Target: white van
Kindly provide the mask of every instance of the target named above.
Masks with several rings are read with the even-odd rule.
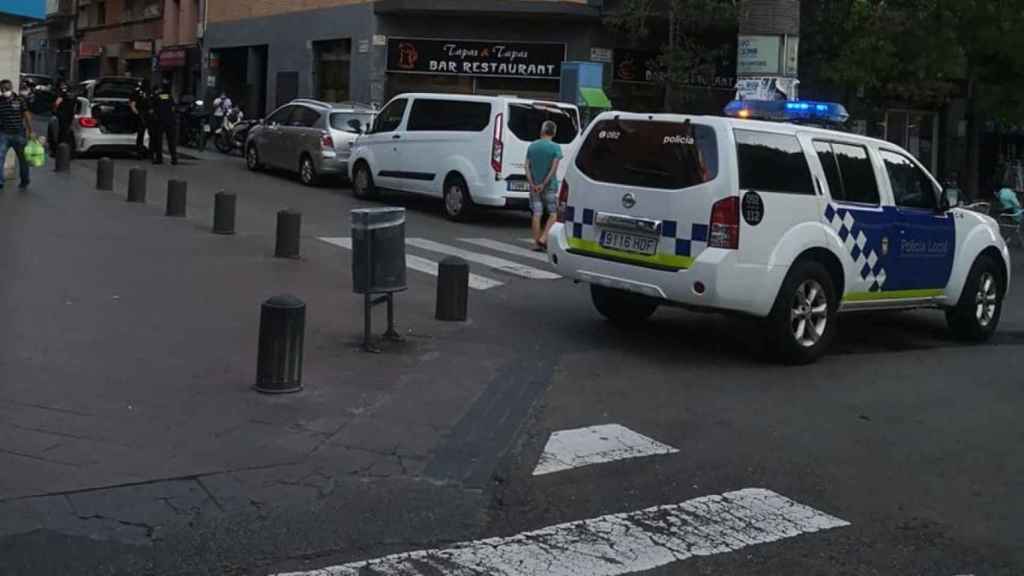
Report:
[[[591,285],[592,300],[599,313],[618,323],[639,323],[664,304],[737,312],[764,319],[772,341],[784,360],[796,363],[812,362],[824,353],[837,332],[837,313],[866,310],[932,308],[944,310],[954,335],[973,341],[987,340],[998,326],[1003,299],[1010,285],[1010,256],[996,222],[986,215],[951,205],[942,189],[913,156],[894,144],[861,136],[800,125],[716,117],[606,113],[592,122],[561,184],[558,223],[548,237],[549,254],[558,272]]]
[[[529,193],[525,172],[525,158],[528,145],[539,138],[542,122],[552,119],[559,129],[554,140],[562,146],[564,156],[569,157],[581,133],[578,107],[569,104],[511,97],[415,93],[396,96],[381,110],[370,131],[356,140],[349,164],[354,193],[359,198],[371,198],[379,187],[443,198],[443,213],[452,220],[464,220],[475,206],[506,207],[527,206]],[[565,162],[559,176],[564,176]]]

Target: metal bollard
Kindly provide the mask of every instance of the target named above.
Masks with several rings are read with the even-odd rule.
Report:
[[[171,217],[186,217],[187,193],[187,182],[179,180],[170,180],[168,184],[165,215]]]
[[[104,157],[99,160],[97,164],[97,190],[112,191],[113,189],[114,171],[114,166],[113,162],[110,158]]]
[[[55,172],[65,172],[70,169],[71,153],[71,147],[66,143],[62,143],[57,146],[56,152],[55,167]]]
[[[231,235],[235,233],[236,195],[222,191],[215,194],[214,219],[213,232],[217,234]]]
[[[145,170],[140,168],[132,168],[129,173],[129,183],[126,200],[133,203],[146,203],[147,174]]]
[[[281,295],[270,298],[261,305],[257,367],[257,379],[254,389],[262,393],[281,394],[301,391],[304,335],[306,308],[305,303],[292,295]]]
[[[436,319],[442,321],[467,321],[468,304],[469,264],[461,258],[450,256],[440,261],[439,265],[437,285]]]
[[[301,213],[289,210],[282,210],[277,213],[277,219],[275,253],[275,257],[280,258],[289,258],[296,259],[300,257],[300,243]]]

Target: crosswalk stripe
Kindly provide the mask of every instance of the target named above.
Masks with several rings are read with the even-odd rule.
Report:
[[[617,424],[607,424],[583,428],[557,431],[552,433],[533,472],[534,476],[544,475],[580,467],[626,459],[657,455],[677,453],[677,449]]]
[[[437,262],[411,254],[406,254],[406,264],[408,268],[434,276],[438,276],[439,272]],[[486,290],[503,285],[503,282],[471,273],[468,282],[470,288],[477,290]],[[334,238],[322,237],[318,240],[349,250],[352,250],[352,241],[351,237]]]
[[[470,251],[422,238],[408,238],[406,241],[407,245],[430,251],[459,257],[471,262],[475,262],[490,268],[532,280],[552,280],[561,278],[561,276],[552,272],[535,268],[497,257]]]
[[[486,238],[459,238],[460,241],[496,251],[523,257],[545,263],[549,262],[547,254],[493,240]]]
[[[618,576],[649,570],[693,557],[733,552],[747,547],[795,537],[799,535],[849,526],[848,522],[798,503],[766,489],[748,488],[742,490],[692,499],[681,503],[556,525],[504,538],[500,537],[462,543],[449,547],[398,554],[306,572],[299,572],[277,576],[356,576],[370,573],[382,576],[455,575],[491,574],[506,576]]]

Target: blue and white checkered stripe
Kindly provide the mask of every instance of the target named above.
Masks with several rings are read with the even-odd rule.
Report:
[[[841,208],[837,208],[829,203],[825,212],[825,219],[843,242],[865,287],[871,292],[877,292],[882,290],[887,279],[887,275],[875,246],[870,245],[868,237],[858,225],[852,213],[848,210]]]
[[[707,246],[708,226],[704,224],[693,223],[688,230],[690,234],[680,234],[688,229],[684,226],[680,226],[677,220],[663,220],[661,236],[663,241],[659,242],[658,253],[673,256],[692,257],[698,254]],[[598,241],[594,226],[595,211],[592,209],[567,206],[565,212],[566,226],[571,226],[571,236],[576,239]]]

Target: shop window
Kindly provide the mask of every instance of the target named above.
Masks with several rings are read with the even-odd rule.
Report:
[[[491,104],[484,102],[456,101],[451,100],[416,99],[413,104],[408,122],[407,131],[449,131],[480,132],[486,129],[490,123],[491,115]]]
[[[801,145],[795,136],[780,134],[742,130],[735,130],[739,168],[739,184],[741,189],[806,195],[814,195],[810,170]]]
[[[351,49],[351,39],[318,42],[314,44],[318,90],[318,99],[329,102],[341,102],[349,100]]]
[[[824,142],[815,140],[814,146],[827,180],[832,199],[836,201],[878,205],[880,200],[876,177],[867,151],[864,147],[845,144]]]

